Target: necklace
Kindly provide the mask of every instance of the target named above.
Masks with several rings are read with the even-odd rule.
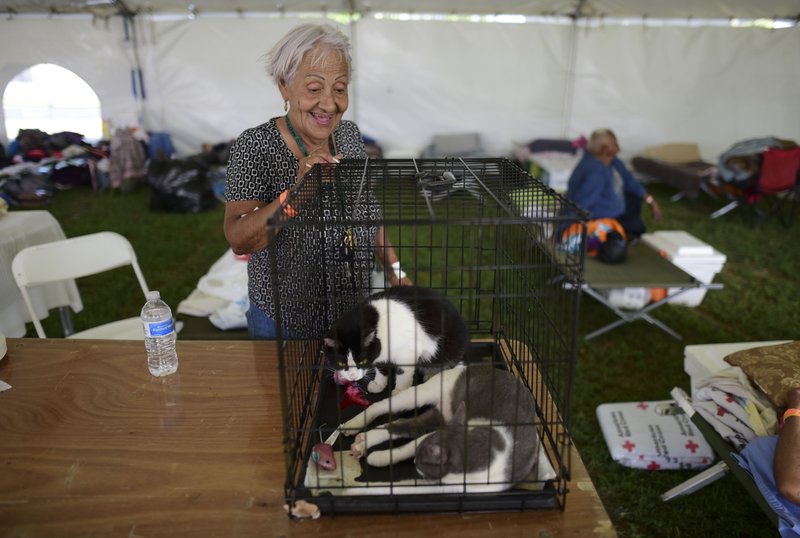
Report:
[[[294,128],[289,118],[288,114],[286,114],[285,119],[287,126],[294,140],[297,144],[303,155],[307,157],[310,153],[302,140]],[[329,148],[331,155],[336,155],[336,150],[335,140],[332,132],[328,140],[329,144]]]

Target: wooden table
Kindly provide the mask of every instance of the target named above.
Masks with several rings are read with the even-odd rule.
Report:
[[[0,361],[0,379],[13,386],[0,394],[0,535],[17,537],[116,536],[144,537],[281,536],[370,537],[457,535],[461,537],[562,536],[612,536],[616,535],[577,451],[572,454],[573,477],[564,512],[558,510],[484,514],[360,515],[324,517],[318,520],[289,520],[283,508],[284,461],[276,352],[272,343],[247,341],[178,341],[179,372],[165,378],[153,378],[147,370],[143,343],[133,341],[8,339],[8,355]]]

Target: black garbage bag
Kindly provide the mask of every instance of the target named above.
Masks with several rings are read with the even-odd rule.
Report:
[[[150,209],[156,211],[179,212],[190,212],[195,213],[212,209],[217,205],[218,201],[214,194],[211,182],[208,177],[208,167],[192,159],[176,159],[172,160],[151,160],[148,166],[147,176],[151,188]]]

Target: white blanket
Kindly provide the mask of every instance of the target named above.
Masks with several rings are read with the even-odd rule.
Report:
[[[221,330],[243,328],[247,326],[245,314],[249,306],[247,279],[247,256],[236,256],[229,248],[211,267],[207,273],[199,279],[197,286],[190,295],[178,305],[177,312],[193,316],[204,317],[208,316],[212,324]]]

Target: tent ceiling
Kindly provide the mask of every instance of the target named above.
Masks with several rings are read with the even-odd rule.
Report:
[[[700,18],[800,18],[800,0],[794,0],[602,0],[507,0],[492,2],[481,0],[352,0],[124,0],[0,0],[0,12],[23,14],[56,14],[87,13],[103,16],[119,14],[125,7],[134,12],[173,13],[189,13],[192,8],[198,13],[209,12],[296,12],[311,11],[398,12],[479,14],[570,15],[579,10],[583,16],[601,17]]]

